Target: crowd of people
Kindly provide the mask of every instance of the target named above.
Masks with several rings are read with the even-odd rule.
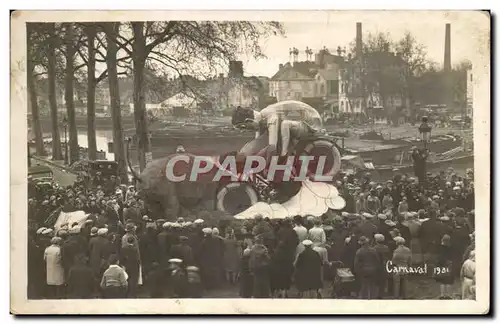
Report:
[[[343,211],[329,211],[321,217],[298,217],[277,220],[260,217],[243,221],[227,218],[219,220],[209,217],[211,211],[203,211],[193,217],[185,218],[170,215],[157,219],[148,213],[148,208],[132,186],[122,185],[116,175],[107,179],[93,178],[90,182],[80,178],[71,186],[63,188],[56,185],[33,191],[28,202],[30,220],[28,262],[28,298],[197,298],[214,295],[217,290],[233,291],[243,298],[358,298],[362,299],[451,298],[475,299],[474,195],[473,172],[469,170],[464,178],[449,170],[436,175],[428,174],[423,183],[408,175],[395,174],[394,178],[383,183],[372,181],[369,173],[360,179],[349,176],[340,177],[336,185],[347,204]],[[433,280],[440,288],[439,296],[416,296],[410,294],[410,286],[422,280]],[[69,223],[53,228],[56,216],[61,212],[69,213],[80,209],[89,215],[83,223]],[[462,287],[459,293],[453,289],[459,281]]]

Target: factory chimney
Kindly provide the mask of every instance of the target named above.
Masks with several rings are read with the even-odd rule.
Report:
[[[362,55],[362,24],[361,22],[357,22],[356,25],[356,55],[357,57],[361,57]]]
[[[447,23],[446,25],[445,34],[445,40],[444,61],[444,71],[447,72],[451,71],[451,37],[450,33],[451,29],[451,24]]]

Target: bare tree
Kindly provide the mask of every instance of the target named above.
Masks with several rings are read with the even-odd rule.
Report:
[[[405,63],[403,70],[405,83],[404,97],[408,99],[410,107],[410,114],[413,118],[417,112],[413,108],[414,104],[415,80],[416,77],[421,75],[425,70],[428,64],[427,55],[425,48],[422,44],[418,43],[415,37],[408,30],[403,37],[396,43],[396,49],[399,54]]]
[[[144,72],[147,61],[153,61],[157,64],[180,75],[189,74],[200,74],[200,71],[213,72],[221,65],[226,65],[228,60],[235,59],[238,53],[242,51],[250,52],[256,57],[264,57],[258,41],[263,37],[272,34],[284,34],[281,24],[274,22],[254,23],[243,21],[218,22],[214,21],[167,21],[165,22],[132,22],[129,26],[132,37],[126,37],[117,33],[114,38],[120,48],[123,48],[132,59],[134,78],[134,112],[140,170],[144,169],[146,165],[146,157],[151,158],[151,147],[149,139],[147,119],[145,107]]]
[[[36,73],[35,68],[39,61],[42,50],[40,44],[44,42],[43,35],[40,31],[40,25],[29,23],[27,27],[27,85],[29,97],[29,103],[31,107],[33,129],[34,133],[37,155],[41,156],[45,156],[46,154],[43,141],[38,102],[38,99],[36,89]]]
[[[60,42],[55,23],[47,23],[47,32],[49,36],[47,57],[48,61],[47,67],[48,75],[48,92],[52,129],[52,155],[54,160],[63,160],[59,128],[58,106],[57,101],[56,84],[57,74],[56,69],[57,59],[56,48],[60,46]]]
[[[126,166],[125,151],[123,130],[121,114],[119,90],[118,77],[118,70],[117,72],[118,62],[117,58],[118,48],[115,37],[118,33],[120,23],[106,23],[102,25],[105,32],[107,42],[106,59],[108,80],[110,99],[110,103],[113,125],[113,140],[115,161],[118,163],[118,172],[123,182],[128,182],[128,178]]]
[[[69,131],[69,159],[70,165],[79,159],[79,149],[77,133],[76,120],[74,102],[74,85],[75,63],[76,48],[77,48],[79,41],[75,40],[75,27],[73,23],[65,23],[64,26],[65,31],[64,38],[65,50],[64,48],[65,60],[65,94],[64,96],[67,110]]]

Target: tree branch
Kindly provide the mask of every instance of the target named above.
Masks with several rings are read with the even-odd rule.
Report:
[[[105,70],[96,78],[95,83],[96,85],[100,82],[106,78],[107,78],[108,74],[107,73],[107,69]]]
[[[82,53],[81,47],[77,47],[77,51],[79,55],[86,65],[87,63],[88,65],[88,60],[85,56],[84,53]]]
[[[77,71],[83,67],[87,66],[87,63],[83,63],[85,64],[81,64],[74,67],[74,71],[76,72]]]
[[[166,26],[164,31],[156,36],[156,39],[146,46],[146,53],[148,54],[158,45],[163,42],[167,42],[171,39],[176,35],[173,31],[173,30],[177,23],[176,21],[169,21]],[[147,38],[150,35],[146,35]]]

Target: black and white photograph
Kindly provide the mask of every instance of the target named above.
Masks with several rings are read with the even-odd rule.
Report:
[[[11,312],[18,314],[68,314],[165,313],[226,314],[315,313],[330,314],[379,313],[478,314],[488,312],[490,288],[490,13],[486,11],[201,11],[190,12],[16,11],[11,14],[11,264]]]

